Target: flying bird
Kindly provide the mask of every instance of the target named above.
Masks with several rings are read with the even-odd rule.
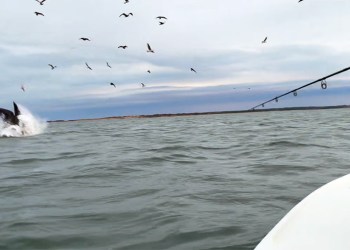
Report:
[[[106,63],[109,68],[112,68],[107,61]]]
[[[129,0],[125,0],[124,4],[129,3]]]
[[[118,46],[118,48],[126,49],[128,46],[124,45],[122,46]]]
[[[164,22],[159,22],[159,25],[164,25],[166,23]]]
[[[49,64],[47,65],[51,67],[51,70],[53,70],[58,67],[51,64]]]
[[[196,70],[195,70],[192,68],[189,69],[195,73],[197,73]]]
[[[130,15],[133,16],[133,13],[130,12],[129,14],[123,13],[118,17],[120,17],[124,16],[125,17],[129,17]]]
[[[151,73],[151,71],[149,70],[146,71],[149,73]]]
[[[145,87],[145,84],[143,83],[141,83],[142,88]]]
[[[111,82],[110,85],[115,87],[116,89],[116,85],[115,84]]]
[[[39,0],[35,0],[41,5],[43,5],[46,0],[40,0],[42,1]]]
[[[147,48],[148,48],[147,52],[154,53],[154,52],[149,44],[147,42]]]
[[[24,93],[25,91],[25,87],[22,83],[21,88]]]
[[[92,69],[85,61],[85,64],[89,70],[93,70]]]
[[[262,42],[262,43],[266,43],[267,41],[267,37],[265,37],[265,38]]]
[[[163,16],[159,16],[155,18],[161,20],[162,19],[166,19],[167,21],[167,18]]]
[[[300,0],[297,2],[302,2],[304,0]]]
[[[78,40],[88,41],[91,41],[89,38],[83,37]]]
[[[40,12],[34,12],[36,16],[40,16],[38,15],[43,16],[44,16],[44,14]]]

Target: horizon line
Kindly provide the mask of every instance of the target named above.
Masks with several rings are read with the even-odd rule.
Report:
[[[71,119],[65,120],[61,119],[57,120],[50,120],[46,122],[51,123],[67,122],[88,121],[104,120],[115,119],[133,119],[152,118],[171,117],[188,116],[209,115],[224,114],[251,113],[281,111],[309,110],[335,109],[350,108],[350,105],[334,105],[332,106],[310,106],[294,107],[274,108],[253,110],[249,109],[250,110],[222,111],[200,112],[178,113],[164,113],[145,115],[136,115],[116,116],[112,116],[92,118]]]

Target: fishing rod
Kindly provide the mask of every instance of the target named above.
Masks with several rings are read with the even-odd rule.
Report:
[[[342,73],[346,71],[350,70],[350,67],[348,67],[344,69],[319,79],[312,82],[304,85],[298,88],[294,89],[279,96],[273,98],[258,105],[250,109],[253,110],[254,110],[259,107],[264,107],[265,105],[266,104],[273,101],[278,102],[279,98],[283,97],[289,94],[293,93],[294,96],[297,96],[297,91],[304,88],[314,84],[318,82],[321,82],[321,88],[323,89],[327,89],[327,84],[326,79]]]

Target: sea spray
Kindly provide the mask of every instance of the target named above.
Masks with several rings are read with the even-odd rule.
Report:
[[[44,132],[47,126],[47,125],[46,121],[36,117],[26,108],[24,106],[18,105],[21,113],[18,117],[19,121],[19,125],[11,125],[7,123],[0,119],[0,137],[19,137],[36,135],[40,134]]]

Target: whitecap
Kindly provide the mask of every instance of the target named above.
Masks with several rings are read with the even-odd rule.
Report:
[[[18,105],[21,114],[19,116],[18,114],[19,124],[17,125],[12,125],[0,119],[0,137],[19,137],[37,135],[43,133],[47,127],[47,122],[44,120],[40,118],[34,116],[28,109],[21,105]]]

